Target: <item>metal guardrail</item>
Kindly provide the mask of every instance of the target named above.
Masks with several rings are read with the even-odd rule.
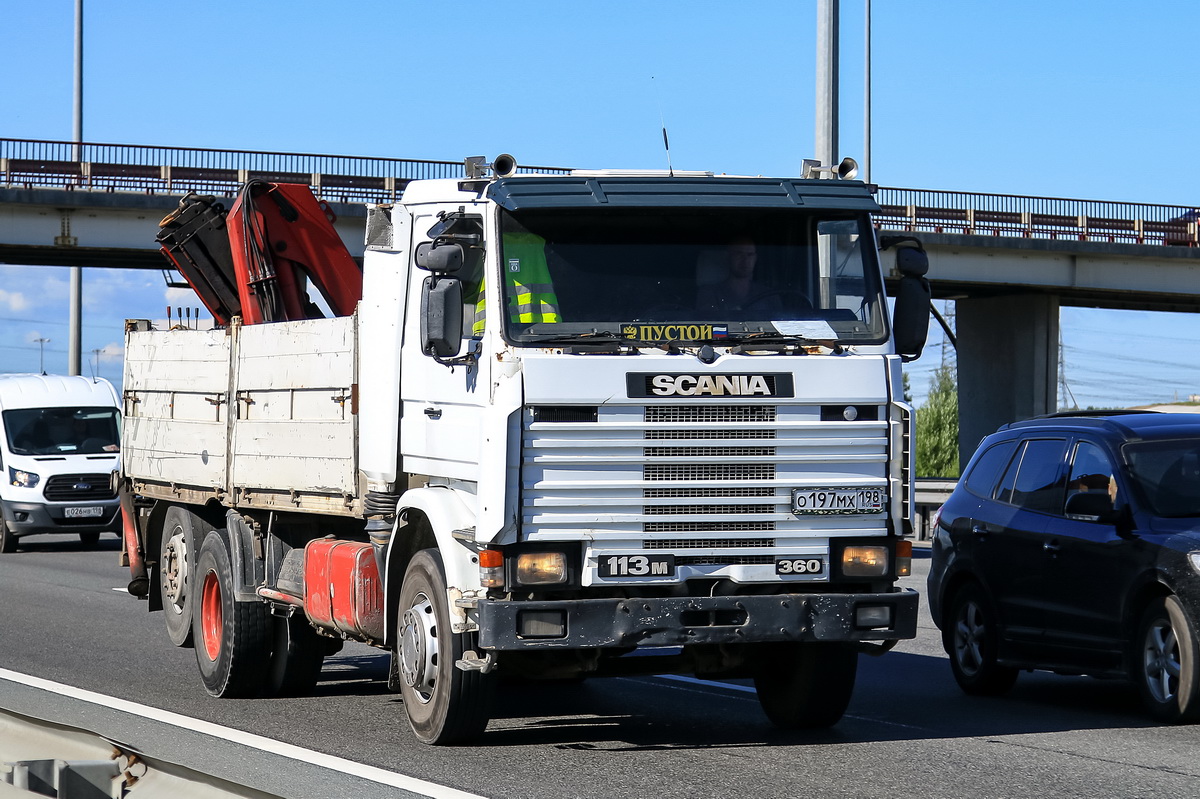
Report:
[[[1197,223],[1200,211],[1197,207],[1073,199],[893,188],[880,187],[875,197],[884,210],[876,219],[880,228],[904,231],[1118,243],[1198,247]]]
[[[0,185],[8,187],[49,187],[105,191],[180,194],[191,192],[232,196],[248,178],[308,184],[319,198],[339,202],[395,202],[409,180],[464,177],[464,162],[235,150],[222,150],[0,138]],[[1200,208],[1183,206],[879,187],[876,196],[884,211],[876,218],[880,229],[974,235],[1200,247]],[[569,172],[566,168],[521,165],[520,171],[549,174]]]
[[[464,177],[464,162],[253,151],[245,151],[32,140],[0,139],[0,186],[21,188],[48,187],[101,191],[134,191],[150,194],[183,194],[188,192],[232,196],[243,182],[256,178],[270,181],[309,184],[320,199],[338,202],[395,202],[409,180]],[[565,173],[568,169],[520,165],[520,172]]]

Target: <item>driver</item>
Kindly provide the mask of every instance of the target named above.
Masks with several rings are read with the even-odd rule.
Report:
[[[757,262],[757,249],[754,240],[748,236],[739,236],[730,240],[724,251],[726,271],[726,277],[718,283],[698,286],[697,303],[700,312],[725,317],[744,317],[748,312],[767,319],[775,318],[782,310],[779,296],[771,292],[770,288],[754,279]]]

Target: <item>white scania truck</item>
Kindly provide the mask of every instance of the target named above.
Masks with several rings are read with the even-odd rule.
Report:
[[[783,727],[826,726],[839,720],[852,694],[858,656],[915,636],[917,594],[895,584],[911,566],[912,414],[902,397],[901,360],[920,354],[930,301],[924,252],[910,239],[895,247],[896,308],[890,319],[868,185],[850,180],[604,172],[521,175],[508,157],[457,180],[413,181],[396,205],[370,206],[360,302],[330,319],[281,315],[270,283],[304,284],[277,259],[298,252],[292,225],[312,225],[276,183],[247,187],[228,216],[210,202],[203,224],[182,206],[164,246],[223,324],[212,330],[162,330],[131,320],[126,341],[122,483],[132,590],[164,612],[171,641],[195,646],[202,682],[215,697],[311,690],[325,656],[350,639],[391,651],[390,687],[400,693],[415,736],[434,745],[461,742],[483,733],[495,682],[502,675],[554,679],[644,673],[752,678],[767,717]],[[193,279],[205,256],[221,262],[223,228],[233,240],[231,281]],[[304,277],[322,286],[319,264],[307,264]]]

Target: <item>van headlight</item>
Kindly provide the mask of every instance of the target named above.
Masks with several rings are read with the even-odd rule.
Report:
[[[40,477],[38,474],[22,470],[9,466],[8,471],[10,485],[18,487],[29,488],[33,488],[38,484]]]
[[[1188,553],[1188,559],[1194,571],[1200,573],[1200,551],[1193,551]]]

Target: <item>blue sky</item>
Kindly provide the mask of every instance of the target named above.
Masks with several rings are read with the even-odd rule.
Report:
[[[674,168],[749,174],[794,174],[813,152],[816,0],[761,0],[757,2],[456,2],[254,3],[211,0],[203,4],[85,0],[84,137],[88,141],[459,160],[466,155],[512,152],[523,163],[587,167],[665,168],[660,126],[666,120]],[[1200,203],[1194,147],[1200,107],[1194,100],[1194,35],[1200,28],[1200,5],[1187,2],[954,2],[875,0],[872,6],[872,180],[886,186],[1194,205]],[[1200,338],[1200,314],[1156,314],[1064,309],[1063,324],[1068,384],[1081,405],[1140,404],[1200,392],[1200,355],[1167,342]],[[0,66],[6,76],[0,137],[67,140],[72,130],[73,1],[0,0],[6,35]],[[66,271],[0,267],[0,369],[35,371],[42,337],[47,370],[66,370]],[[96,269],[85,273],[84,350],[100,350],[100,374],[117,378],[122,318],[161,315],[168,299],[158,274]],[[842,0],[840,154],[863,159],[863,0]],[[937,335],[928,355],[910,371],[918,400],[940,358]]]

